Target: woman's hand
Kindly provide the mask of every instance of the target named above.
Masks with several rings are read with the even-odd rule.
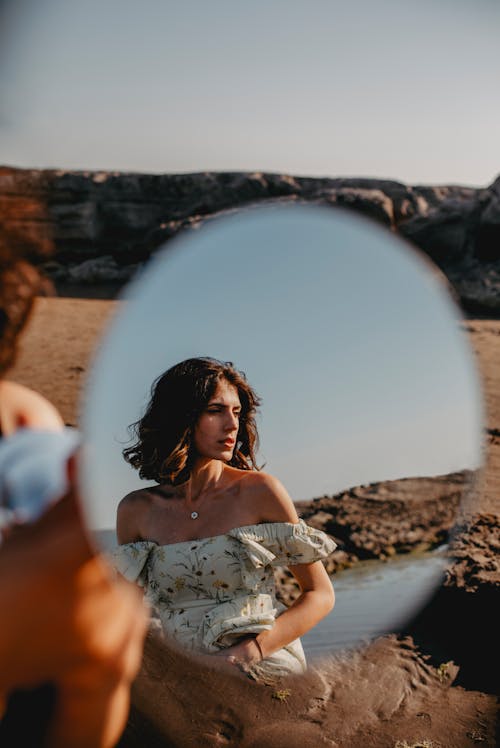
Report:
[[[252,666],[259,662],[263,659],[261,649],[255,636],[251,636],[246,638],[234,645],[215,653],[215,657],[223,658],[229,664],[240,669],[244,672],[248,672]]]

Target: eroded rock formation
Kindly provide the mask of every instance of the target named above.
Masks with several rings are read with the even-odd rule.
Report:
[[[297,509],[301,517],[310,525],[326,532],[334,538],[338,545],[337,550],[324,562],[328,573],[333,574],[361,560],[378,558],[383,560],[400,553],[428,550],[448,541],[450,532],[455,525],[460,503],[473,485],[476,475],[473,471],[464,470],[460,472],[434,477],[423,477],[384,481],[356,487],[332,496],[326,496],[309,501],[296,502]],[[279,568],[276,573],[280,598],[289,605],[300,593],[298,584],[289,570]]]
[[[183,229],[195,225],[220,212],[246,204],[279,199],[283,201],[301,200],[329,205],[340,205],[359,212],[398,232],[426,252],[450,279],[464,307],[473,311],[496,315],[500,309],[500,177],[487,189],[452,186],[408,186],[395,181],[357,178],[309,178],[260,173],[209,173],[170,175],[155,175],[108,172],[70,172],[55,170],[25,170],[3,167],[0,171],[0,239],[14,247],[30,249],[33,256],[43,255],[46,270],[62,289],[65,284],[88,285],[107,284],[115,289],[127,281],[153,252]]]

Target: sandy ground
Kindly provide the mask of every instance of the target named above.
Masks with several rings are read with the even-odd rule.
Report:
[[[486,447],[487,461],[483,484],[476,496],[471,510],[483,513],[491,512],[498,515],[500,508],[500,357],[500,320],[470,320],[464,323],[464,328],[469,333],[471,343],[476,355],[476,360],[483,382],[483,393],[485,404]]]
[[[453,685],[459,668],[453,664],[441,665],[416,648],[411,638],[382,637],[363,650],[324,661],[304,677],[269,686],[258,685],[240,676],[229,677],[204,663],[196,663],[151,635],[147,642],[143,667],[132,692],[134,706],[122,746],[239,746],[246,748],[325,746],[348,748],[467,748],[478,745],[495,747],[496,699],[489,693]],[[484,382],[487,411],[487,468],[473,501],[465,511],[462,533],[457,540],[457,562],[451,588],[464,592],[458,604],[470,608],[477,604],[482,615],[492,616],[490,596],[498,591],[500,576],[497,560],[500,471],[500,321],[470,320],[464,323],[477,356]],[[76,299],[40,299],[23,340],[18,361],[8,377],[39,390],[58,407],[66,423],[77,424],[79,396],[97,341],[119,302]],[[495,626],[476,621],[475,637],[483,636],[481,657],[496,648]],[[463,624],[456,610],[446,625],[459,630]],[[429,641],[429,621],[418,643]],[[464,630],[462,640],[472,633]]]
[[[77,425],[83,384],[101,337],[113,315],[119,308],[120,302],[115,301],[43,297],[37,299],[34,312],[21,340],[17,362],[7,377],[38,390],[56,405],[67,425]]]

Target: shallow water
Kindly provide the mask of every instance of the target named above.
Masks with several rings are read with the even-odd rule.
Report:
[[[331,613],[301,639],[308,659],[355,646],[376,636],[395,631],[413,617],[425,604],[442,581],[446,564],[446,548],[442,547],[432,552],[408,554],[385,562],[376,560],[360,562],[350,569],[340,572],[332,578],[336,596],[335,607]]]

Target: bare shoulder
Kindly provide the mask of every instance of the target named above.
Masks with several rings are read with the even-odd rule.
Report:
[[[122,498],[120,502],[120,506],[123,505],[124,507],[133,506],[137,507],[142,504],[148,503],[151,501],[153,492],[147,486],[146,488],[142,488],[132,491]]]
[[[64,423],[55,406],[39,393],[16,382],[4,380],[0,384],[0,407],[2,418],[2,429],[5,434],[12,433],[21,427],[58,431],[64,427]]]
[[[146,488],[133,491],[126,495],[119,503],[117,511],[117,537],[120,544],[137,541],[142,539],[141,529],[143,524],[143,519],[151,505],[152,496],[150,491]]]
[[[298,516],[292,500],[286,489],[279,479],[270,474],[262,472],[251,472],[247,484],[252,493],[252,498],[256,509],[260,517],[259,522],[290,522],[294,523],[298,522]]]

